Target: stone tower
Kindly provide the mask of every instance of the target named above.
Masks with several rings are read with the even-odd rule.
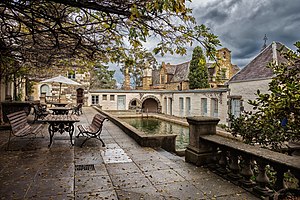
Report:
[[[124,90],[130,90],[131,89],[130,86],[130,78],[129,71],[128,67],[125,67],[124,82],[123,84]]]
[[[150,64],[147,62],[146,61],[145,68],[143,71],[142,84],[143,91],[144,90],[150,90],[150,86],[152,85],[152,69],[150,68]]]
[[[219,49],[217,55],[217,61],[219,66],[216,67],[216,71],[218,76],[219,74],[220,82],[223,83],[228,80],[238,71],[238,67],[237,66],[232,64],[231,61],[231,52],[230,50],[226,48],[221,48],[223,49]]]

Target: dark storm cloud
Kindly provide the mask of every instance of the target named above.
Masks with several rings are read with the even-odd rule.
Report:
[[[263,38],[266,33],[268,38],[267,45],[273,41],[279,41],[291,48],[293,48],[293,44],[298,40],[300,40],[300,4],[299,0],[290,0],[286,1],[278,0],[241,0],[237,1],[231,0],[215,0],[211,1],[195,0],[193,1],[190,6],[193,10],[198,23],[203,23],[210,27],[213,33],[219,36],[220,39],[223,46],[229,48],[232,52],[232,57],[233,63],[238,64],[241,68],[250,61],[253,57],[259,53],[264,42]]]
[[[192,4],[187,1],[187,6],[193,9],[193,13],[196,19],[198,24],[204,24],[211,28],[212,32],[217,35],[218,35],[223,47],[226,47],[231,50],[232,56],[232,63],[242,67],[249,63],[260,51],[264,43],[264,35],[267,34],[267,45],[274,41],[278,41],[284,44],[290,48],[295,49],[293,44],[300,39],[300,0],[193,0]],[[163,57],[157,55],[158,64],[164,63],[179,64],[191,60],[193,47],[188,47],[187,55],[183,56],[177,55],[166,55]],[[156,38],[150,38],[144,45],[144,47],[151,51],[157,43]]]

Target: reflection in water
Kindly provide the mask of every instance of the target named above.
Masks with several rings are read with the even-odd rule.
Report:
[[[189,129],[188,127],[162,120],[153,118],[122,118],[122,120],[126,122],[132,126],[148,135],[156,135],[175,134],[177,135],[176,140],[176,150],[178,150],[185,149],[188,144],[189,140]]]

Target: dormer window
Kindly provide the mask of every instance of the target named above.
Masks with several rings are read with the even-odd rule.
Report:
[[[223,58],[226,59],[226,52],[224,50],[223,54]]]

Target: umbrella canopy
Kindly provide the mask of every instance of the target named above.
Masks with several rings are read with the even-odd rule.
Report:
[[[60,75],[59,76],[48,79],[41,81],[43,83],[55,82],[63,84],[76,85],[81,85],[81,84],[70,79]]]
[[[63,76],[59,75],[59,76],[48,79],[41,81],[43,83],[51,83],[55,82],[60,84],[59,93],[59,102],[60,102],[61,86],[62,84],[75,85],[81,85],[81,84],[77,82]]]

